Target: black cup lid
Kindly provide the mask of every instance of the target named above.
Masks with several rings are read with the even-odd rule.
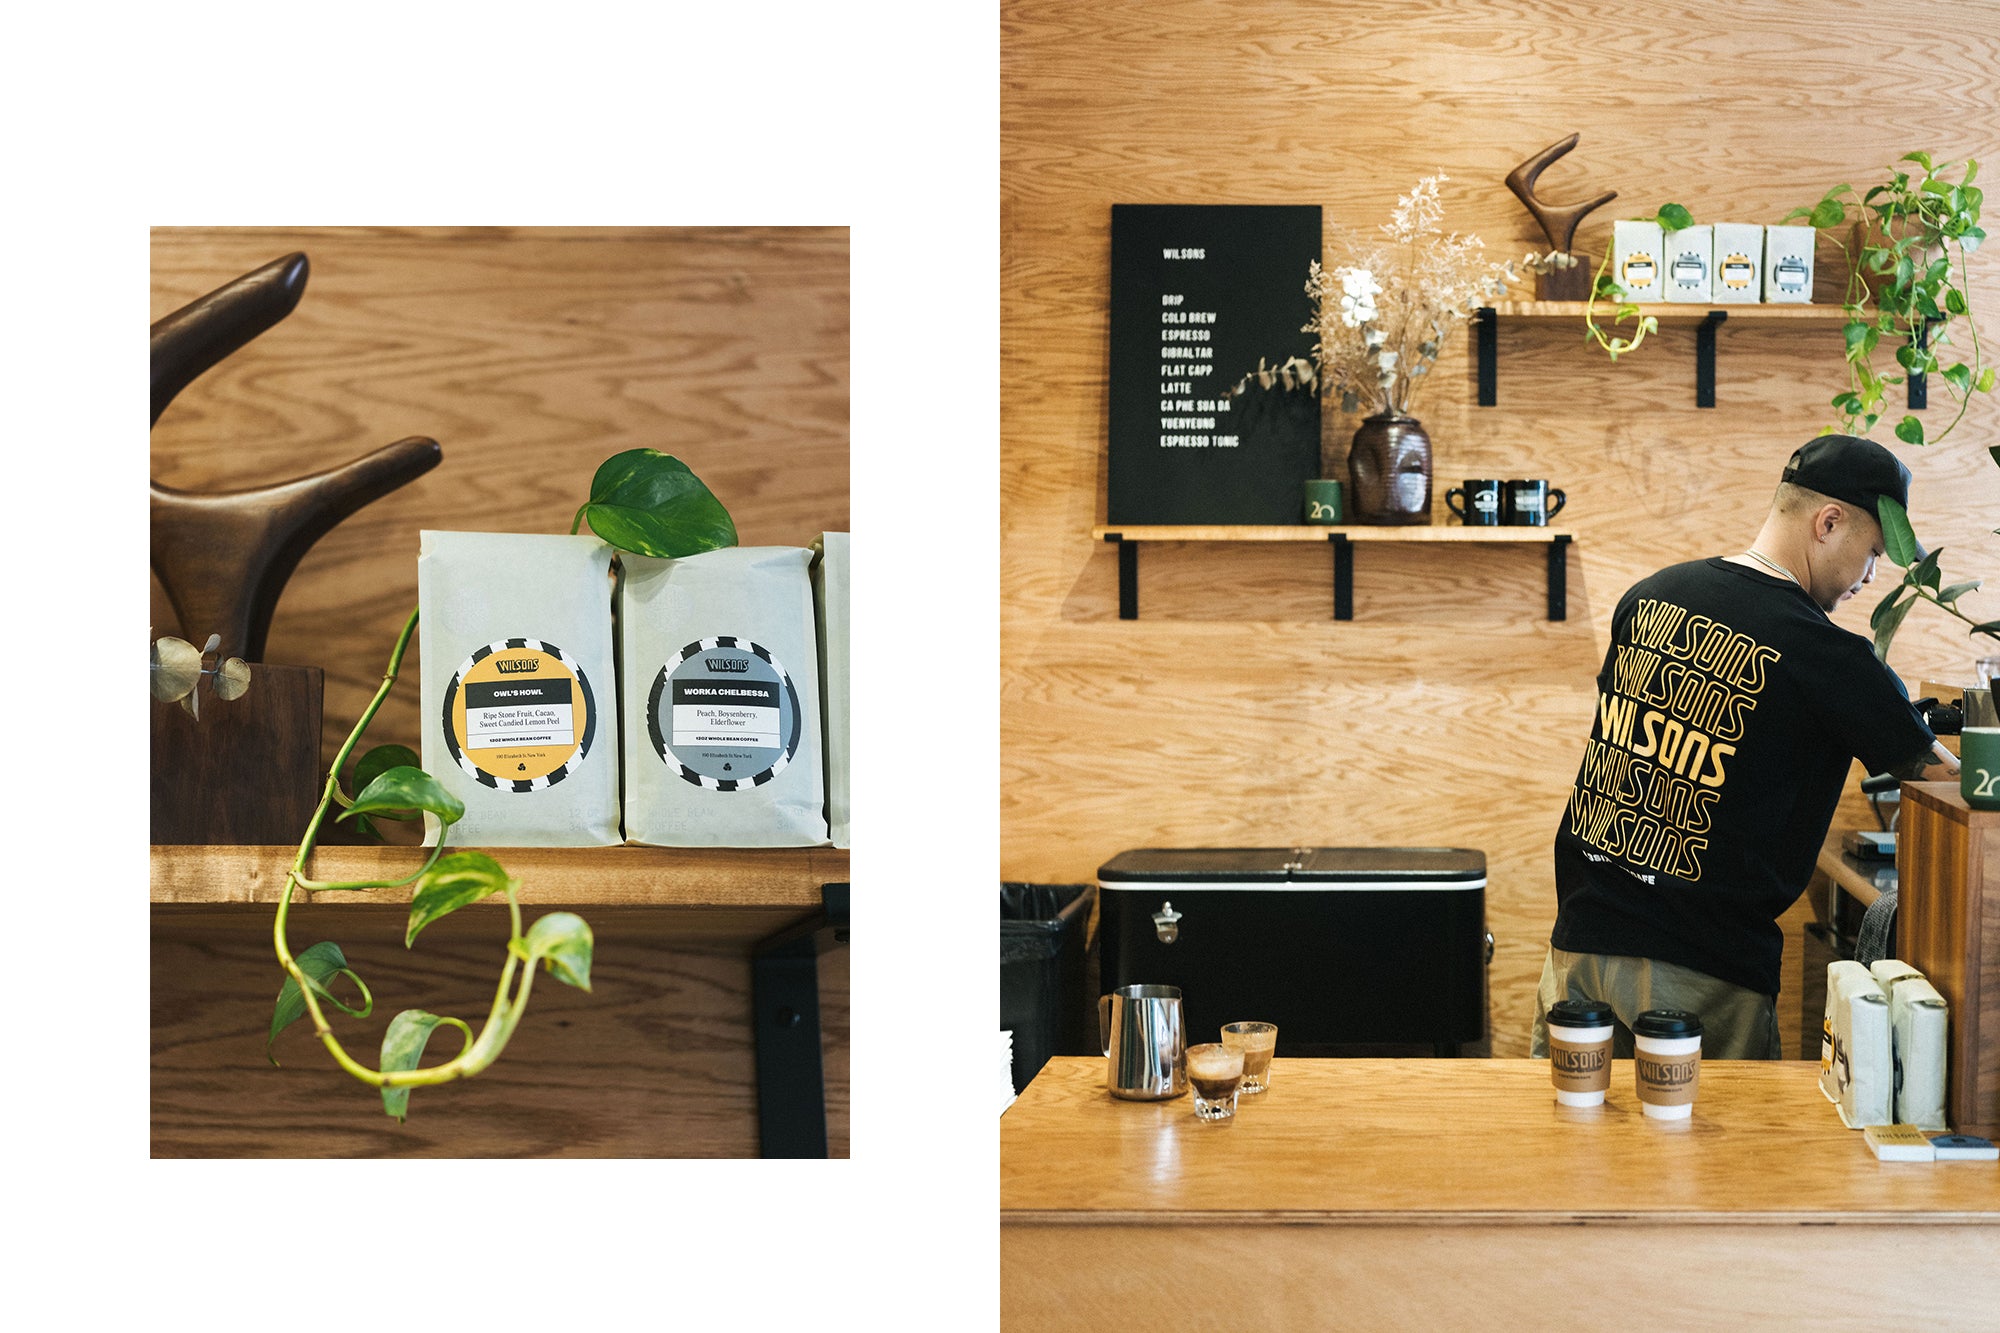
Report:
[[[1612,1025],[1616,1012],[1608,1002],[1591,999],[1565,999],[1551,1006],[1546,1017],[1548,1023],[1555,1026],[1589,1028]]]
[[[1687,1011],[1658,1009],[1642,1012],[1633,1024],[1634,1035],[1667,1039],[1701,1036],[1702,1024],[1698,1015]]]

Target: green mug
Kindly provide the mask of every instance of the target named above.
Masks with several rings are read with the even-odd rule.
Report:
[[[1960,740],[1961,758],[1961,794],[1969,806],[1982,810],[2000,810],[2000,727],[1968,727],[1962,731]]]
[[[1312,479],[1305,481],[1305,497],[1303,509],[1303,521],[1308,524],[1337,524],[1343,522],[1342,482],[1329,479]]]

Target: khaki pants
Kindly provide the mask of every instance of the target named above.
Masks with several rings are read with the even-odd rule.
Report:
[[[1631,1025],[1639,1013],[1652,1009],[1676,1009],[1697,1013],[1703,1024],[1702,1055],[1707,1059],[1782,1059],[1783,1051],[1773,998],[1676,964],[1643,958],[1567,952],[1550,946],[1541,977],[1531,1037],[1531,1057],[1545,1059],[1548,1053],[1546,1015],[1551,1006],[1562,999],[1590,999],[1610,1003],[1616,1014],[1612,1058],[1631,1058],[1634,1051]]]

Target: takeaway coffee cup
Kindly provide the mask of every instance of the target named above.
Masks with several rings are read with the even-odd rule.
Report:
[[[1699,1016],[1686,1011],[1661,1009],[1642,1012],[1633,1023],[1636,1088],[1645,1117],[1678,1120],[1690,1116],[1697,1091],[1700,1063],[1702,1025]]]
[[[1960,736],[1961,770],[1961,793],[1967,804],[1976,809],[1987,810],[2000,809],[2000,727],[1964,727]]]
[[[1602,1105],[1610,1080],[1614,1010],[1608,1003],[1589,999],[1568,999],[1551,1005],[1546,1017],[1551,1075],[1557,1101],[1564,1106],[1583,1107]]]
[[[1523,526],[1547,526],[1566,503],[1565,493],[1558,488],[1551,487],[1546,479],[1512,480],[1506,482],[1503,524]]]
[[[1445,494],[1446,507],[1467,526],[1496,526],[1502,522],[1501,511],[1504,483],[1495,479],[1491,480],[1464,480],[1460,487],[1449,488]],[[1454,503],[1454,497],[1460,497],[1464,507]]]

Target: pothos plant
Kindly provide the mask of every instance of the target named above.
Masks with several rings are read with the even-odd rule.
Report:
[[[1920,418],[1906,413],[1892,430],[1898,440],[1914,445],[1941,442],[1963,419],[1973,394],[1992,392],[1996,369],[1984,363],[1976,325],[1972,319],[1967,259],[1986,238],[1980,222],[1984,193],[1974,185],[1979,163],[1969,158],[1953,179],[1956,163],[1935,163],[1929,153],[1911,152],[1886,169],[1886,178],[1857,197],[1851,184],[1834,185],[1816,205],[1794,209],[1784,220],[1804,219],[1840,249],[1847,262],[1848,280],[1843,299],[1847,386],[1829,401],[1841,415],[1838,430],[1865,435],[1885,414],[1888,392],[1916,374],[1936,375],[1959,404],[1945,429],[1928,438]],[[2000,642],[2000,621],[1977,621],[1956,606],[1960,598],[1983,585],[1981,579],[1946,583],[1939,564],[1942,548],[1917,558],[1918,548],[1905,512],[1891,500],[1881,504],[1885,552],[1905,572],[1902,580],[1873,610],[1871,621],[1877,656],[1886,660],[1896,632],[1913,606],[1929,602],[1969,625],[1969,632]],[[1938,349],[1956,346],[1952,333],[1959,326],[1967,332],[1969,357],[1945,364]],[[1876,369],[1875,352],[1883,339],[1891,340],[1900,372]],[[1989,447],[1989,455],[2000,466],[2000,447]],[[1855,220],[1846,242],[1838,229]]]
[[[333,761],[321,797],[286,875],[272,931],[277,957],[287,977],[278,995],[267,1041],[267,1059],[279,1033],[305,1016],[337,1066],[380,1092],[386,1114],[404,1119],[411,1090],[477,1075],[499,1058],[523,1015],[538,969],[587,992],[594,947],[590,925],[573,912],[547,912],[523,930],[519,883],[491,855],[470,849],[444,853],[450,827],[463,817],[464,805],[421,767],[417,754],[397,744],[374,747],[356,761],[350,798],[339,776],[395,683],[419,616],[414,610],[401,628],[380,685]],[[412,889],[404,944],[410,948],[423,928],[458,909],[501,893],[508,902],[510,926],[499,983],[488,1014],[477,1031],[460,1018],[406,1008],[390,1021],[375,1068],[353,1057],[335,1035],[326,1010],[364,1019],[373,1011],[373,996],[336,943],[324,940],[294,954],[288,945],[287,922],[294,893],[399,888]],[[653,449],[620,452],[600,466],[571,526],[574,535],[587,521],[595,534],[618,549],[648,556],[677,558],[737,544],[736,530],[725,508],[681,461]],[[437,837],[422,865],[407,878],[391,881],[322,881],[305,873],[327,815],[338,806],[337,820],[353,819],[367,830],[371,819],[437,818]],[[442,1026],[461,1035],[461,1050],[445,1062],[420,1068],[429,1039]],[[350,982],[357,998],[351,1003],[334,994],[335,980]]]

